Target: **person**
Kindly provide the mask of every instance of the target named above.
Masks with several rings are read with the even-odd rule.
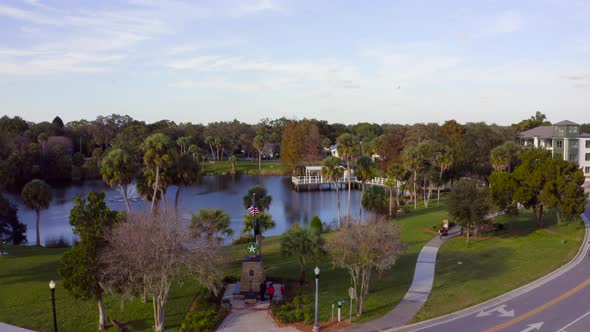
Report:
[[[443,237],[443,232],[444,230],[442,226],[441,229],[440,227],[438,231],[439,235],[439,239],[441,239],[442,241]]]
[[[260,300],[263,301],[265,300],[266,286],[265,282],[262,282],[259,286]]]
[[[272,282],[271,282],[268,287],[267,292],[269,295],[270,302],[272,302],[272,301],[275,291],[274,287]]]

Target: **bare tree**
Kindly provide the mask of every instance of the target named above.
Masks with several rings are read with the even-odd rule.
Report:
[[[348,227],[339,228],[334,236],[327,239],[326,248],[330,254],[334,265],[347,269],[350,274],[357,299],[357,315],[363,314],[364,306],[364,300],[369,290],[369,285],[373,271],[382,272],[388,269],[395,263],[397,258],[404,248],[400,238],[400,233],[398,224],[380,218],[364,224],[353,223]]]
[[[113,231],[107,238],[108,245],[101,253],[99,259],[104,267],[100,277],[102,287],[109,291],[115,290],[121,292],[125,298],[132,298],[144,292],[153,299],[155,331],[162,332],[165,328],[165,309],[168,299],[170,288],[173,282],[181,282],[189,278],[193,278],[217,294],[223,260],[219,247],[214,243],[206,241],[204,237],[194,238],[186,225],[176,221],[172,216],[165,214],[134,213],[129,216],[128,221]]]

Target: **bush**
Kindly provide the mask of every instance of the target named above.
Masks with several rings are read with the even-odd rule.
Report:
[[[219,304],[219,299],[210,292],[204,288],[200,289],[190,309],[181,325],[180,330],[182,332],[204,332],[215,331],[219,325],[225,318],[229,312],[228,306]]]
[[[323,232],[323,225],[320,218],[318,216],[314,216],[311,220],[310,223],[310,227],[314,232],[321,233]]]
[[[255,242],[255,239],[253,235],[249,234],[248,235],[242,236],[239,238],[233,241],[232,244],[236,245],[237,244],[246,244],[251,242]]]
[[[63,235],[62,235],[58,237],[50,237],[46,238],[45,245],[46,248],[68,248],[71,246],[68,240],[67,241]]]
[[[278,303],[273,303],[271,306],[271,311],[274,316],[282,323],[293,323],[303,321],[307,326],[313,322],[313,317],[309,299],[307,295],[301,293],[294,297],[293,302],[287,302],[283,301]]]

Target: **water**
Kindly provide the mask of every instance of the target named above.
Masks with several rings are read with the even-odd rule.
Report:
[[[337,204],[336,191],[295,191],[292,186],[290,177],[278,176],[265,176],[239,175],[233,177],[229,176],[204,176],[198,185],[182,188],[180,196],[179,209],[182,220],[189,221],[191,215],[202,208],[221,208],[229,215],[235,239],[239,236],[243,228],[242,219],[247,212],[243,206],[242,199],[250,187],[259,184],[265,187],[273,199],[269,211],[276,223],[276,228],[267,231],[264,235],[279,235],[295,224],[308,225],[311,218],[316,215],[325,223],[336,223],[337,213]],[[41,211],[40,233],[42,244],[48,239],[62,236],[71,242],[73,236],[69,218],[70,211],[77,195],[85,195],[91,191],[105,191],[107,205],[114,210],[125,210],[125,205],[120,191],[109,187],[99,180],[91,180],[79,185],[74,185],[53,189],[53,199],[48,210]],[[19,220],[27,225],[27,238],[30,245],[35,243],[35,211],[25,207],[20,200],[18,194],[4,193],[5,197],[18,206]],[[150,204],[137,195],[135,188],[130,188],[131,209],[143,209]],[[358,218],[360,192],[354,189],[351,193],[351,215]],[[347,208],[347,190],[340,190],[341,216],[345,217]],[[169,187],[166,197],[168,203],[173,203],[176,187]]]

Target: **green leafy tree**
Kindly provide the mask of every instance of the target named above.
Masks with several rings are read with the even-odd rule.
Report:
[[[309,261],[319,261],[324,254],[323,245],[324,247],[324,239],[317,233],[296,224],[281,236],[280,247],[280,252],[283,257],[296,257],[299,263],[300,269],[300,284],[304,284],[306,277],[305,272]]]
[[[249,208],[252,204],[252,200],[255,196],[255,202],[258,208],[262,212],[268,210],[271,204],[272,200],[272,196],[268,194],[266,188],[259,185],[255,185],[249,189],[247,194],[243,198],[243,205],[245,209]]]
[[[223,236],[229,237],[233,235],[233,231],[230,226],[230,218],[222,209],[200,209],[197,213],[192,215],[190,227],[193,232],[193,235],[198,236],[204,235],[210,241],[215,240],[220,242],[223,240]]]
[[[45,181],[41,180],[35,179],[26,184],[23,188],[21,194],[21,198],[25,206],[32,209],[36,211],[36,245],[40,247],[40,211],[48,208],[52,198],[51,188]]]
[[[347,222],[350,223],[351,214],[350,213],[351,186],[351,178],[352,176],[350,164],[355,161],[357,157],[360,150],[359,142],[357,137],[349,133],[345,133],[338,137],[337,142],[337,150],[339,155],[346,162],[347,168],[348,195],[347,202],[348,200],[347,213]]]
[[[322,177],[326,179],[333,184],[336,190],[337,196],[337,222],[339,228],[341,224],[340,209],[340,190],[339,186],[337,182],[342,178],[343,174],[343,169],[340,165],[341,161],[339,158],[331,156],[326,158],[322,162],[322,166],[321,173]]]
[[[361,203],[362,206],[369,211],[372,211],[379,214],[383,214],[387,213],[388,207],[388,201],[387,194],[384,189],[384,188],[376,186],[371,186],[367,188],[366,187]]]
[[[310,229],[314,232],[320,234],[323,232],[323,225],[321,219],[317,215],[313,217],[310,222]]]
[[[64,124],[62,119],[58,116],[57,116],[53,119],[52,124],[57,128],[62,129],[64,128]]]
[[[26,241],[26,225],[18,221],[17,207],[12,204],[0,193],[0,242],[4,240],[13,244],[18,245]]]
[[[273,228],[276,226],[276,222],[273,220],[271,215],[267,213],[262,212],[256,216],[257,222],[259,223],[261,234],[268,230]],[[244,217],[244,227],[241,233],[245,234],[252,233],[254,229],[254,216],[247,213]]]
[[[175,197],[174,205],[175,217],[177,216],[180,192],[183,186],[189,186],[193,184],[197,183],[201,172],[199,163],[195,158],[189,155],[186,154],[176,157],[172,167],[172,178],[171,183],[177,186]]]
[[[372,180],[375,176],[376,173],[375,164],[371,158],[367,156],[361,156],[357,161],[355,167],[355,173],[357,180],[361,180],[361,189],[359,215],[359,220],[362,219],[362,208],[363,196],[365,192],[365,185],[368,180]]]
[[[485,217],[489,211],[488,195],[485,189],[477,189],[477,180],[462,178],[454,183],[451,190],[448,201],[448,208],[450,217],[463,227],[467,229],[467,246],[469,243],[470,230],[474,227],[483,223]]]
[[[237,157],[233,154],[229,156],[228,161],[230,162],[231,166],[231,174],[234,175],[236,174],[236,169]]]
[[[160,172],[164,169],[171,166],[173,161],[173,157],[170,149],[171,145],[171,141],[169,137],[161,133],[157,133],[147,137],[143,144],[144,156],[144,161],[147,171],[153,174],[154,178],[154,184],[153,188],[154,192],[152,196],[151,209],[152,213],[154,210],[155,200],[158,191],[163,191],[160,182]],[[161,198],[164,198],[163,194]]]
[[[435,144],[432,159],[432,163],[435,168],[438,172],[437,198],[437,207],[440,203],[440,190],[443,183],[443,176],[445,172],[449,169],[452,164],[453,158],[452,152],[450,147],[449,147],[439,143]]]
[[[417,145],[413,145],[404,150],[403,157],[404,161],[404,165],[408,171],[412,173],[413,179],[412,177],[414,209],[417,209],[417,193],[416,186],[418,173],[422,168],[422,160]]]
[[[556,208],[558,224],[562,222],[562,218],[571,219],[583,213],[587,202],[588,195],[584,193],[583,185],[585,181],[584,175],[581,169],[574,163],[557,159],[552,160],[553,168],[552,167],[553,174],[552,178],[546,185],[543,191],[544,200],[547,202],[547,208]]]
[[[102,160],[101,169],[101,173],[104,181],[111,187],[117,186],[123,196],[128,213],[131,209],[128,197],[128,190],[129,186],[133,181],[138,171],[138,166],[131,155],[126,151],[120,148],[111,149]]]
[[[63,278],[63,285],[76,298],[97,301],[99,310],[99,330],[105,330],[106,316],[103,300],[103,291],[99,283],[99,272],[101,267],[98,261],[98,253],[106,244],[104,237],[110,230],[122,221],[122,217],[116,211],[112,211],[105,205],[105,192],[90,192],[86,198],[78,196],[70,213],[70,223],[73,227],[73,233],[79,238],[74,244],[62,257],[59,273]]]
[[[386,172],[387,179],[384,184],[389,190],[389,216],[392,216],[392,201],[393,203],[392,195],[395,190],[396,206],[396,210],[400,205],[399,195],[400,189],[400,184],[406,176],[407,172],[405,168],[400,163],[394,163],[389,165]]]
[[[253,142],[253,146],[257,149],[258,153],[259,169],[260,171],[261,167],[261,157],[262,149],[264,148],[265,140],[264,142],[264,137],[261,135],[257,135],[256,137],[255,135]]]
[[[514,194],[517,188],[517,184],[516,181],[511,173],[495,171],[489,176],[488,180],[490,184],[489,191],[491,203],[499,210],[508,215],[513,216],[518,214],[517,203],[514,199]]]
[[[513,166],[517,160],[517,156],[520,150],[520,146],[512,141],[508,141],[492,149],[490,153],[490,158],[491,164],[494,170],[499,171],[506,171],[511,172]]]
[[[180,148],[181,155],[185,155],[188,151],[188,148],[191,142],[191,137],[189,136],[181,136],[183,137],[179,137],[176,141],[176,143]]]

